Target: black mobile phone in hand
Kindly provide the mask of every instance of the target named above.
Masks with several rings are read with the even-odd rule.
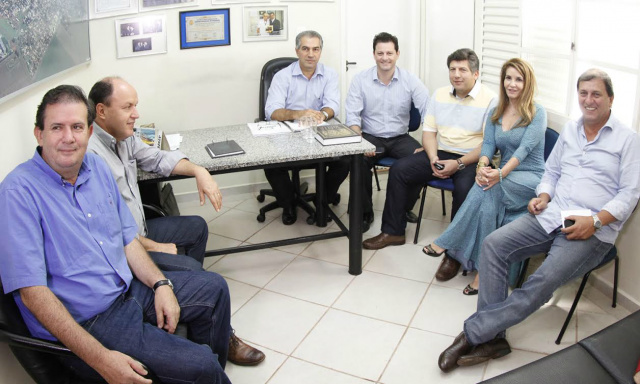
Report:
[[[439,170],[442,170],[446,167],[442,164],[437,162],[435,163],[434,164],[435,168]]]
[[[575,224],[575,220],[567,219],[566,220],[565,218],[563,227],[566,228],[570,227]]]

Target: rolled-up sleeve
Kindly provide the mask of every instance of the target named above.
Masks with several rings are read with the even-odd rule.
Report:
[[[169,176],[177,164],[180,160],[187,157],[185,154],[177,150],[175,151],[169,151],[161,150],[155,147],[147,145],[137,137],[133,137],[128,140],[132,140],[131,148],[132,152],[132,157],[136,159],[138,167],[144,171],[157,173],[163,176]]]
[[[345,104],[346,116],[346,126],[355,126],[362,127],[362,121],[361,114],[364,107],[364,101],[361,86],[361,75],[358,75],[353,78],[347,97]]]
[[[628,139],[623,144],[622,157],[619,172],[619,191],[613,199],[605,204],[602,210],[605,210],[614,216],[617,220],[622,221],[627,220],[637,205],[640,194],[640,158],[638,155],[640,152],[640,142],[638,134],[628,135]]]
[[[285,108],[286,106],[287,91],[289,88],[291,80],[291,75],[289,70],[286,68],[277,73],[273,78],[270,87],[269,87],[267,100],[265,104],[265,117],[267,120],[271,120],[271,116],[273,112],[279,109]]]
[[[326,76],[326,81],[323,93],[323,99],[322,108],[330,108],[334,111],[334,116],[337,117],[339,113],[340,107],[340,101],[339,84],[338,77],[336,72],[332,70],[325,70],[324,76]]]

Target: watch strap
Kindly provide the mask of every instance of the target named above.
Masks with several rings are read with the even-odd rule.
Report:
[[[152,288],[154,292],[160,287],[165,285],[169,285],[173,290],[173,286],[170,280],[168,279],[164,279],[156,282]]]

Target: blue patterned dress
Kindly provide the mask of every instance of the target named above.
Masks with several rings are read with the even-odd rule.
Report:
[[[540,105],[536,104],[536,113],[529,126],[513,128],[505,132],[502,128],[502,117],[496,125],[488,118],[486,124],[481,155],[491,159],[498,149],[501,154],[500,169],[513,157],[517,158],[520,164],[504,178],[502,182],[485,191],[475,183],[454,219],[443,234],[433,242],[439,246],[447,250],[448,254],[460,262],[465,270],[472,271],[477,269],[477,261],[484,238],[496,229],[514,220],[526,212],[528,203],[535,195],[535,190],[541,179],[544,169],[544,141],[547,122],[546,110]],[[511,266],[511,275],[520,270],[518,266]],[[494,114],[492,109],[488,116]]]

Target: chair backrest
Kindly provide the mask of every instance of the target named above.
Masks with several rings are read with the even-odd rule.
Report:
[[[259,100],[259,121],[265,121],[265,106],[268,95],[268,91],[272,80],[275,74],[282,69],[288,66],[299,59],[291,57],[282,57],[280,58],[276,58],[269,61],[263,66],[261,74]]]
[[[544,158],[545,162],[547,160],[560,134],[551,128],[547,128],[545,134],[545,139]]]
[[[410,120],[408,126],[410,132],[416,131],[420,126],[421,122],[421,117],[420,112],[415,106],[413,102],[411,104],[410,116]]]

